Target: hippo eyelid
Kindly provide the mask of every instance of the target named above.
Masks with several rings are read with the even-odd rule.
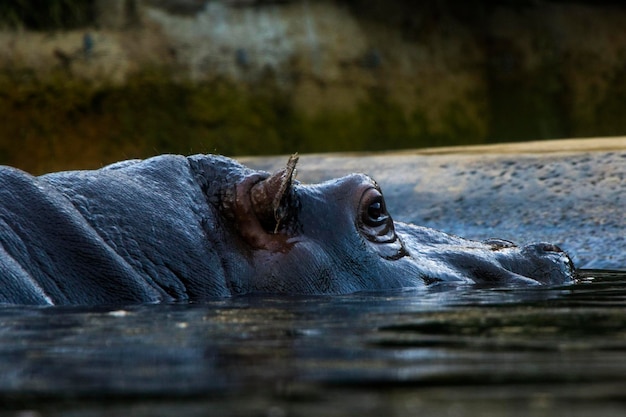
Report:
[[[381,192],[377,188],[369,187],[362,194],[359,204],[359,214],[361,222],[367,226],[378,227],[388,219],[385,203]]]
[[[357,225],[364,236],[370,241],[376,243],[388,243],[395,242],[397,239],[393,225],[393,221],[387,211],[383,196],[380,190],[374,186],[370,186],[363,191],[359,204],[357,216]]]

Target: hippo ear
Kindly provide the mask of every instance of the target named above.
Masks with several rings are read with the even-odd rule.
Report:
[[[281,226],[286,224],[286,220],[295,203],[292,194],[292,185],[296,174],[295,167],[298,160],[297,154],[290,157],[286,167],[270,176],[260,173],[256,173],[246,177],[235,185],[233,192],[226,192],[222,197],[222,210],[226,217],[233,220],[235,226],[242,238],[253,248],[274,251],[285,251],[289,249],[287,232]]]
[[[290,193],[292,185],[296,175],[296,165],[299,159],[297,152],[289,158],[286,168],[276,172],[269,177],[255,184],[250,190],[250,198],[254,212],[261,223],[268,232],[277,233],[282,222],[287,217],[289,204],[288,197]]]

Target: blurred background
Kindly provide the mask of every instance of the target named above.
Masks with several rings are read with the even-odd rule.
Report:
[[[61,169],[96,168],[119,159],[140,158],[161,153],[219,153],[227,155],[256,155],[300,152],[365,151],[576,137],[626,135],[626,7],[621,1],[515,0],[490,1],[430,0],[5,0],[0,2],[0,164],[14,165],[35,174]]]

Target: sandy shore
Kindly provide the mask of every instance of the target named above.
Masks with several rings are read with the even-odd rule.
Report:
[[[626,269],[626,137],[573,139],[479,146],[438,148],[366,154],[321,154],[301,155],[297,176],[302,182],[313,183],[355,172],[364,172],[376,179],[382,187],[390,213],[397,220],[423,225],[473,239],[497,237],[520,243],[547,241],[556,243],[569,252],[576,265],[581,268]],[[281,168],[287,160],[286,156],[238,158],[246,165],[270,171]]]

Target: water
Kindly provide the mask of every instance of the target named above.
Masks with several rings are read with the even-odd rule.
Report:
[[[494,290],[471,287],[329,297],[286,298],[282,297],[250,297],[204,303],[102,308],[64,307],[43,308],[6,306],[0,309],[0,411],[1,416],[78,415],[84,416],[233,415],[283,416],[356,415],[367,416],[436,415],[466,416],[513,415],[623,415],[626,410],[626,272],[584,271],[583,282],[568,287]]]

